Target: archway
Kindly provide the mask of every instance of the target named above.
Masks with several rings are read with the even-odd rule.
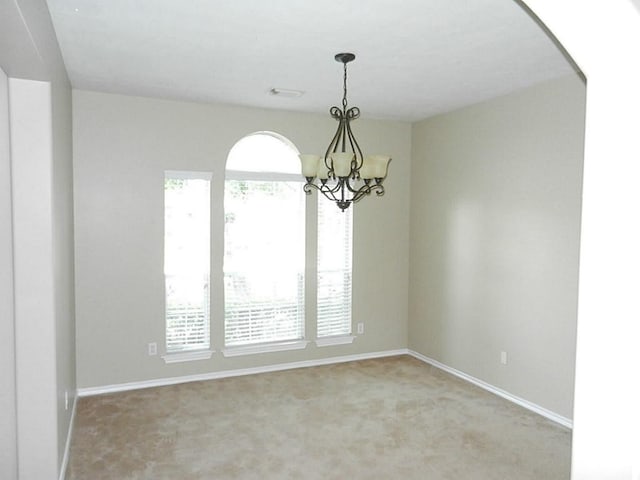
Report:
[[[542,0],[523,0],[526,4],[553,33],[575,60],[587,78],[587,95],[578,329],[572,470],[572,479],[640,479],[639,413],[640,396],[636,379],[640,376],[640,353],[638,334],[640,311],[637,289],[637,277],[640,270],[640,226],[637,220],[640,202],[640,143],[637,124],[640,117],[640,63],[636,61],[640,35],[640,19],[637,3],[632,0],[605,2],[594,0],[566,0],[560,3]]]

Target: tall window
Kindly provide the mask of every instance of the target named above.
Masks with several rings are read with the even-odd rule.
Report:
[[[164,193],[165,203],[164,269],[165,281],[166,350],[169,354],[210,348],[210,313],[209,302],[210,242],[210,173],[167,171],[165,175]]]
[[[273,342],[299,340],[304,338],[305,194],[302,189],[297,150],[283,138],[271,133],[256,133],[243,138],[230,151],[227,162],[224,202],[225,222],[224,278],[225,320],[225,347],[244,346]]]
[[[350,335],[352,330],[351,306],[352,302],[352,217],[353,207],[343,212],[338,209],[335,204],[318,194],[318,238],[317,271],[317,337],[321,338]]]

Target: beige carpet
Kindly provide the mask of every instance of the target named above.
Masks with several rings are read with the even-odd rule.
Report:
[[[402,356],[171,386],[79,399],[67,478],[71,480],[130,479],[452,479],[526,479],[549,480],[570,478],[570,431],[513,404],[407,356]]]

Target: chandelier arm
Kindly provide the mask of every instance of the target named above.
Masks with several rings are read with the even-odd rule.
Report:
[[[344,201],[335,196],[336,189],[325,188],[320,188],[319,191],[329,200],[337,204],[344,203]],[[323,187],[326,187],[326,185],[323,185]]]
[[[363,155],[360,147],[352,131],[350,124],[349,118],[347,115],[346,125],[347,133],[351,147],[354,153],[356,164],[356,169],[360,169],[363,163]],[[352,108],[350,111],[354,110]]]
[[[360,200],[364,195],[370,195],[374,191],[376,192],[377,196],[381,196],[385,194],[384,187],[380,184],[376,184],[374,185],[365,185],[359,189],[357,193],[353,196],[352,200],[354,203]]]
[[[340,198],[336,197],[335,193],[339,190],[340,185],[336,185],[336,188],[332,189],[325,182],[319,186],[311,182],[307,182],[303,187],[303,191],[308,195],[311,195],[314,189],[321,193],[329,200],[340,205],[345,203],[344,197]],[[351,203],[351,200],[348,200],[347,203]]]
[[[302,188],[307,195],[311,195],[314,189],[321,193],[329,200],[335,203],[339,203],[340,201],[334,194],[335,190],[332,190],[325,182],[319,186],[314,183],[310,182],[305,184]]]
[[[352,163],[351,168],[353,172],[353,178],[355,178],[357,170],[360,168],[362,162],[360,160],[361,153],[358,145],[352,133],[349,122],[347,122],[347,134],[351,148],[354,153],[354,158],[352,159]]]
[[[359,118],[360,116],[360,109],[355,106],[350,108],[345,112],[345,117],[349,119],[350,120],[355,120]]]
[[[336,201],[338,200],[336,196],[335,195],[337,192],[341,190],[341,184],[339,179],[334,187],[330,187],[327,182],[326,182],[320,186],[319,190],[323,192],[327,192],[331,194],[334,198],[335,202]]]
[[[365,187],[367,187],[367,185],[364,185],[358,189],[354,189],[351,185],[351,181],[350,183],[348,177],[345,182],[345,185],[348,191],[355,194],[356,193],[363,189]]]
[[[335,133],[331,141],[327,150],[328,153],[330,151],[332,146],[334,147],[333,151],[335,152],[335,148],[339,142],[342,135],[343,125],[345,121],[343,117],[341,115],[341,117],[337,119],[339,123]]]
[[[366,194],[367,196],[373,190],[376,185],[371,185],[370,183],[366,183],[357,189],[352,188],[351,185],[347,185],[347,189],[354,194],[353,196],[354,200],[357,196],[358,199],[362,196]]]
[[[313,189],[320,191],[322,189],[315,184],[311,182],[307,182],[303,187],[303,191],[308,195],[311,195]]]
[[[345,114],[344,120],[342,120],[339,127],[341,130],[341,136],[339,142],[341,142],[341,151],[344,152],[347,150],[345,148],[346,144],[347,134],[349,122]]]
[[[344,118],[344,114],[342,110],[338,107],[334,106],[330,108],[329,112],[332,118],[336,119],[337,120],[341,120]]]
[[[334,196],[329,194],[325,191],[324,190],[320,190],[321,193],[329,200],[333,202],[337,202],[338,201]]]
[[[330,189],[328,189],[322,188],[326,186],[327,185],[322,185],[319,187],[315,185],[313,186],[320,192],[329,200],[336,203],[339,201]]]
[[[340,141],[342,134],[342,125],[344,121],[344,117],[342,115],[341,111],[339,117],[334,116],[339,122],[338,127],[326,151],[324,158],[325,165],[330,173],[330,176],[335,178],[334,170],[330,161],[330,154],[335,152]],[[337,108],[338,107],[333,107],[332,110]]]
[[[353,196],[353,201],[354,203],[359,201],[360,199],[366,195],[368,195],[371,193],[371,189],[372,188],[368,187],[367,188],[363,190],[357,194]]]

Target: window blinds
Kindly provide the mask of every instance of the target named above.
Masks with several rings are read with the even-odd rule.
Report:
[[[352,276],[352,207],[343,212],[338,209],[334,203],[318,195],[318,231],[317,276],[317,337],[319,338],[351,334]]]
[[[225,343],[227,347],[303,339],[304,335],[304,289],[305,235],[304,195],[299,181],[269,181],[233,179],[233,172],[228,172],[225,184],[225,252],[224,259]]]
[[[210,342],[209,320],[210,316],[209,301],[209,279],[207,275],[182,275],[174,276],[165,274],[166,308],[166,349],[168,353],[182,352],[191,350],[208,349]]]

